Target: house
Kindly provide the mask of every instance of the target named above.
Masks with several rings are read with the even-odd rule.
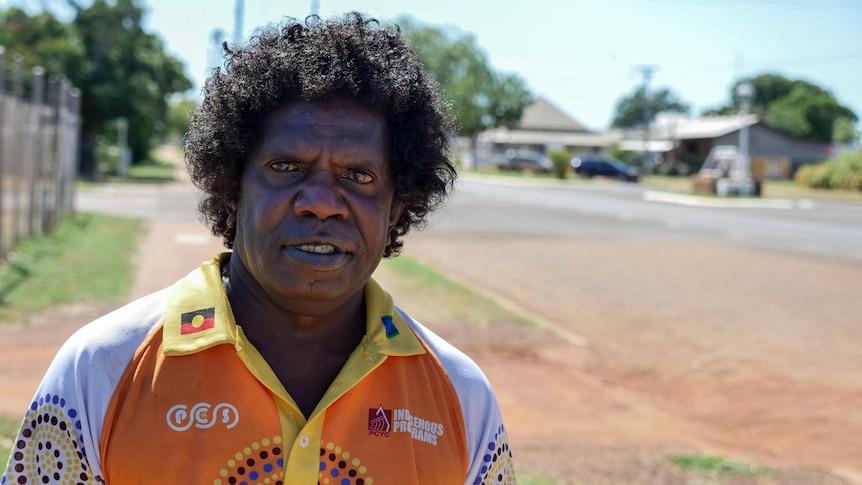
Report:
[[[606,150],[617,144],[622,138],[621,132],[608,132],[598,133],[590,131],[579,122],[546,99],[540,96],[524,108],[521,119],[511,127],[500,127],[484,131],[477,136],[477,166],[492,164],[509,150],[544,153],[553,148],[565,148],[572,152]]]
[[[684,114],[660,113],[649,131],[635,129],[598,132],[591,131],[544,97],[539,96],[523,110],[522,118],[514,126],[490,129],[478,135],[476,140],[475,161],[465,154],[469,166],[491,165],[511,151],[545,154],[551,148],[564,148],[571,152],[608,152],[615,147],[632,152],[659,155],[646,157],[642,160],[655,160],[660,163],[657,168],[660,173],[687,175],[697,171],[713,147],[723,145],[738,146],[743,125],[748,129],[750,167],[755,178],[789,179],[802,164],[822,161],[829,157],[831,143],[798,139],[767,126],[755,116],[722,116],[691,118]],[[469,154],[469,141],[461,152]]]
[[[691,119],[684,115],[663,112],[657,116],[653,127],[647,134],[642,131],[625,132],[619,146],[623,149],[633,151],[643,151],[644,143],[649,143],[650,152],[662,154],[668,165],[664,170],[672,169],[674,173],[685,174],[697,171],[713,147],[724,145],[739,146],[740,136],[743,127],[747,127],[749,142],[748,150],[753,176],[757,178],[788,179],[803,164],[821,161],[829,157],[831,143],[798,139],[767,126],[754,115],[743,116],[720,116]]]

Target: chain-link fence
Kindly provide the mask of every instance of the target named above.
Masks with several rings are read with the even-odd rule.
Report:
[[[43,69],[35,66],[30,72],[24,73],[22,58],[7,59],[0,45],[0,259],[5,259],[20,241],[51,230],[61,217],[74,209],[74,185],[77,174],[80,132],[80,92],[66,79],[47,78]]]

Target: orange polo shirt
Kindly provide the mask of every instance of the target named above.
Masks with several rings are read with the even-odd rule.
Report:
[[[193,272],[169,289],[87,325],[64,346],[45,378],[30,410],[15,444],[1,484],[17,483],[22,477],[36,483],[72,478],[83,483],[346,484],[445,484],[514,483],[511,455],[499,410],[487,380],[468,358],[395,307],[389,295],[372,280],[366,285],[366,335],[307,420],[273,372],[236,324],[221,284],[220,268],[230,258],[227,252]],[[54,456],[58,448],[70,451]]]

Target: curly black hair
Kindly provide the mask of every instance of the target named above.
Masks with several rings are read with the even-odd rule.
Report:
[[[259,29],[248,45],[230,47],[225,43],[225,70],[214,69],[204,85],[202,105],[194,111],[185,141],[187,167],[192,181],[204,193],[198,207],[202,217],[215,235],[223,238],[226,247],[232,248],[236,230],[227,225],[227,218],[241,197],[240,180],[246,160],[252,151],[256,132],[267,114],[283,104],[300,100],[319,100],[342,94],[379,111],[386,119],[389,136],[390,162],[395,184],[395,199],[404,205],[402,215],[390,232],[384,257],[398,255],[403,245],[401,238],[413,227],[422,225],[431,211],[441,204],[453,187],[457,175],[450,158],[449,143],[453,128],[448,106],[443,100],[436,84],[425,73],[412,47],[396,25],[385,25],[358,12],[353,12],[326,21],[312,15],[302,22],[290,17],[280,24]]]

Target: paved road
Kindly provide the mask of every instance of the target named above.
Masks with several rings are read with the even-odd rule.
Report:
[[[751,207],[716,207],[688,205],[692,201],[679,197],[671,198],[637,185],[618,183],[579,184],[525,183],[500,178],[494,179],[470,177],[460,183],[455,195],[443,211],[436,216],[432,227],[440,230],[549,236],[577,236],[704,241],[862,262],[862,204],[852,202],[776,200],[751,201]],[[197,193],[186,183],[159,185],[133,185],[117,184],[78,193],[78,210],[123,214],[161,222],[198,223],[196,212]]]
[[[496,182],[471,177],[461,183],[447,210],[436,218],[435,226],[438,230],[568,237],[601,237],[708,242],[812,256],[844,259],[853,262],[862,262],[862,204],[849,202],[768,199],[749,201],[706,199],[708,203],[727,204],[715,207],[694,205],[704,198],[673,196],[656,192],[640,186],[620,183],[572,184],[539,183],[525,184],[498,178]],[[735,207],[736,202],[750,203],[750,207]]]
[[[153,221],[165,221],[183,223],[198,223],[198,217],[195,209],[198,199],[198,192],[190,185],[184,182],[161,184],[108,184],[92,188],[81,189],[77,192],[76,207],[77,211],[113,214],[142,218]]]

